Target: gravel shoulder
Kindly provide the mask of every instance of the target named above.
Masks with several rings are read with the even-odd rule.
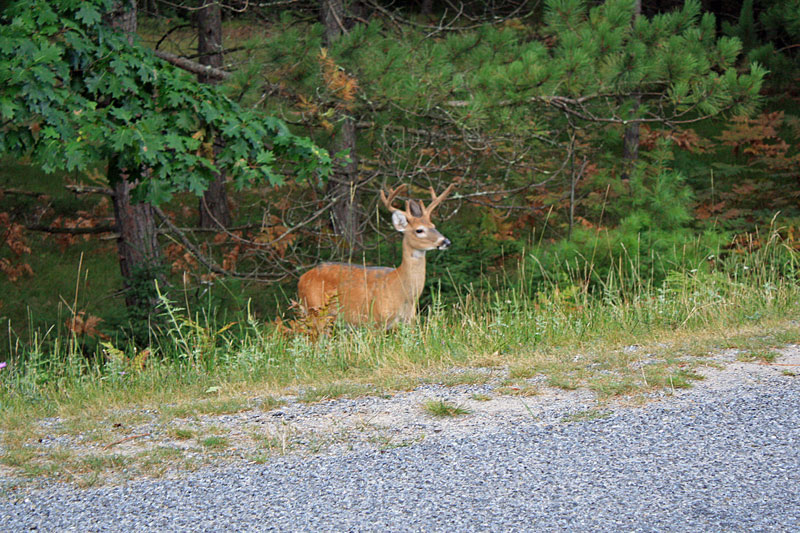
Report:
[[[0,530],[85,531],[305,531],[309,530],[396,531],[460,530],[467,531],[547,530],[714,531],[800,531],[800,378],[784,371],[800,372],[800,347],[788,346],[773,364],[738,362],[734,351],[716,355],[718,367],[704,368],[705,379],[690,389],[668,391],[642,407],[608,402],[599,405],[591,392],[544,389],[533,397],[493,396],[488,402],[470,399],[492,384],[445,387],[428,385],[386,398],[345,399],[310,405],[295,402],[272,411],[255,410],[214,417],[212,423],[245,432],[259,426],[278,433],[284,428],[290,440],[309,441],[292,452],[257,465],[244,459],[224,462],[191,472],[82,490],[61,483],[6,494],[0,501]],[[471,415],[440,420],[423,413],[419,404],[433,397],[469,407]],[[135,440],[119,444],[120,448],[143,445]]]

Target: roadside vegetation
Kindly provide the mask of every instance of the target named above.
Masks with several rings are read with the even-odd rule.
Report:
[[[471,399],[479,403],[508,396],[523,402],[549,388],[592,391],[599,402],[642,400],[701,381],[711,353],[735,348],[739,360],[770,364],[781,346],[800,342],[800,176],[796,0],[748,1],[707,14],[695,0],[675,9],[672,2],[607,1],[467,2],[456,16],[444,2],[419,2],[401,11],[385,2],[367,2],[355,13],[347,2],[273,4],[228,11],[216,22],[221,46],[196,41],[221,6],[137,1],[138,21],[125,36],[111,31],[101,16],[114,2],[38,2],[38,11],[13,2],[0,15],[17,22],[0,25],[0,444],[2,472],[96,484],[108,473],[159,476],[171,468],[193,469],[226,455],[243,438],[255,446],[254,463],[293,450],[302,439],[306,450],[323,449],[326,443],[294,434],[288,425],[276,432],[231,435],[221,428],[195,423],[202,417],[278,411],[288,403],[387,395],[433,383],[451,387],[491,383]],[[328,259],[397,266],[401,244],[378,200],[378,191],[404,183],[411,198],[458,183],[438,211],[437,228],[454,243],[446,252],[430,251],[418,323],[389,330],[343,325],[325,308],[310,316],[297,312],[295,280],[310,266]],[[140,226],[150,228],[146,257],[123,257],[137,246],[119,214],[144,205]],[[160,446],[133,455],[118,450],[149,435],[130,431],[146,421],[182,447]],[[420,412],[452,419],[469,417],[468,408],[434,399],[417,407]],[[602,405],[564,419],[579,423],[606,416]],[[115,202],[128,180],[134,184],[127,206]],[[329,7],[338,11],[341,27],[319,17]],[[78,437],[93,450],[78,452],[64,444]],[[99,83],[111,72],[118,84]]]
[[[455,385],[487,382],[486,370],[502,378],[489,395],[481,394],[477,401],[485,401],[496,395],[528,396],[538,394],[542,386],[593,391],[600,403],[622,397],[645,400],[652,391],[687,388],[702,378],[709,354],[736,348],[740,359],[771,362],[777,347],[800,342],[800,291],[797,284],[798,253],[781,243],[776,230],[759,250],[675,269],[659,286],[641,282],[619,285],[618,278],[642,278],[631,262],[612,272],[603,284],[591,289],[574,270],[566,271],[572,291],[553,284],[532,292],[521,277],[498,292],[475,295],[468,293],[450,305],[438,305],[438,296],[417,325],[388,332],[337,324],[317,340],[244,316],[223,324],[214,320],[213,309],[186,309],[163,296],[152,344],[144,352],[133,345],[102,341],[95,356],[87,357],[79,336],[71,335],[62,344],[52,331],[33,332],[33,346],[12,354],[0,378],[0,394],[3,464],[18,474],[66,479],[89,485],[99,482],[110,472],[127,472],[131,475],[162,475],[168,468],[195,469],[223,452],[231,444],[225,435],[190,426],[196,417],[232,414],[243,411],[279,409],[288,396],[306,403],[366,395],[388,395],[429,383]],[[128,439],[143,413],[165,427],[174,440],[193,443],[194,456],[168,447],[132,456],[113,454],[115,445]],[[264,446],[256,461],[293,449],[293,437],[289,434],[250,436]],[[60,434],[96,442],[99,452],[89,457],[45,444]],[[435,416],[446,417],[469,414],[461,407],[433,399],[419,408]],[[595,414],[579,415],[574,420],[595,418]]]

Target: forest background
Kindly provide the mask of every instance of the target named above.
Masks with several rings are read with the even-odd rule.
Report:
[[[183,328],[194,328],[213,347],[242,325],[277,322],[273,330],[307,332],[317,326],[290,317],[297,276],[322,259],[397,266],[401,242],[377,202],[379,189],[409,183],[411,197],[425,198],[429,185],[439,191],[454,181],[459,187],[439,209],[437,226],[454,244],[446,253],[431,252],[422,315],[456,308],[511,288],[538,310],[555,303],[577,313],[590,301],[629,301],[644,293],[655,299],[677,283],[707,285],[720,275],[738,282],[769,243],[775,274],[793,284],[800,241],[800,169],[798,103],[800,8],[797,0],[590,2],[576,0],[465,2],[430,0],[401,2],[324,0],[317,2],[77,2],[65,1],[2,4],[0,143],[4,156],[0,177],[0,316],[3,326],[0,358],[24,367],[31,354],[55,354],[31,382],[42,385],[59,375],[57,362],[78,354],[102,365],[143,353],[170,356],[161,339],[183,339]],[[681,324],[702,314],[696,311],[674,320]]]

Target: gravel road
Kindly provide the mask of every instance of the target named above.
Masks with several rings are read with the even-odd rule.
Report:
[[[688,392],[638,408],[616,407],[607,417],[570,423],[556,414],[465,433],[441,434],[402,448],[311,456],[303,455],[280,457],[266,464],[201,470],[176,479],[148,480],[84,490],[59,485],[0,498],[0,531],[456,531],[800,531],[800,378],[774,371],[741,378],[722,387],[700,386]]]

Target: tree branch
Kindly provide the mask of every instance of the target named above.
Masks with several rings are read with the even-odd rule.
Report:
[[[114,194],[112,189],[98,186],[74,185],[65,185],[65,188],[76,194],[101,194],[111,196],[115,195]]]
[[[208,258],[190,241],[180,229],[175,226],[169,218],[159,207],[153,206],[154,211],[162,221],[178,239],[185,248],[200,262],[207,268],[214,273],[226,276],[235,277],[234,273],[224,269]]]
[[[228,79],[232,74],[223,70],[208,66],[199,63],[176,55],[171,53],[158,50],[152,50],[155,56],[176,66],[194,74],[198,74],[219,79]]]
[[[14,188],[0,188],[0,197],[6,194],[12,195],[27,196],[37,198],[43,196],[49,196],[45,193],[41,193],[32,191],[28,191]]]
[[[73,228],[65,227],[55,227],[38,224],[30,224],[25,226],[26,230],[44,232],[54,234],[60,234],[79,235],[92,234],[113,233],[117,231],[116,225],[106,225],[91,227],[77,227]]]

